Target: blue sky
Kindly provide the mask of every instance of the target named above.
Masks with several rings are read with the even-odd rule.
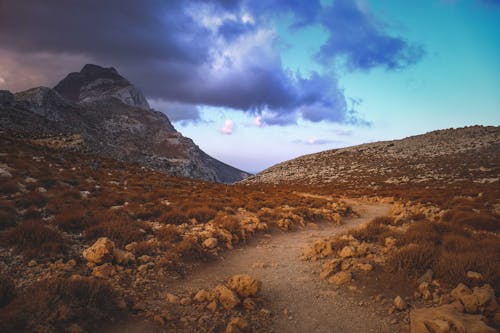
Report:
[[[65,3],[40,5],[37,1],[18,2],[7,0],[1,4],[17,15],[2,17],[6,11],[0,9],[0,88],[16,91],[39,85],[53,85],[69,72],[79,70],[86,62],[115,67],[143,91],[154,108],[166,113],[180,132],[191,138],[207,153],[231,165],[254,172],[303,154],[372,141],[400,138],[436,129],[474,125],[500,125],[500,0],[426,0],[412,1],[390,0],[324,0],[320,1],[282,0],[252,1],[245,0],[185,1],[120,1],[120,12],[112,2],[87,1],[78,7]]]

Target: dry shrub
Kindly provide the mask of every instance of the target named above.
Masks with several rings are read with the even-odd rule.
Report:
[[[227,215],[226,213],[222,212],[218,212],[215,217],[213,221],[214,225],[215,225],[220,228],[222,228],[230,232],[230,233],[239,234],[240,230],[240,226],[239,222],[237,218],[231,215]]]
[[[44,225],[43,222],[35,220],[28,220],[11,229],[6,230],[2,233],[1,238],[2,243],[13,247],[18,251],[24,253],[27,257],[50,256],[55,256],[63,254],[66,249],[66,244],[61,234],[56,230]]]
[[[71,324],[76,323],[85,329],[91,330],[97,328],[97,324],[109,320],[113,315],[118,313],[118,299],[116,293],[107,281],[93,278],[78,277],[66,279],[59,278],[37,282],[16,298],[6,306],[0,309],[0,331],[5,333],[12,332],[63,332]]]
[[[3,230],[7,228],[11,227],[15,225],[18,219],[18,216],[15,208],[11,206],[8,202],[1,202],[0,205],[0,230]]]
[[[5,195],[13,194],[19,191],[19,187],[16,181],[12,180],[7,180],[9,181],[4,181],[0,182],[0,194]]]
[[[177,228],[173,225],[165,225],[156,231],[156,236],[160,241],[165,242],[172,243],[177,242],[181,240],[181,235]]]
[[[352,236],[360,241],[371,242],[379,242],[383,243],[386,237],[393,236],[396,234],[387,227],[387,224],[390,224],[394,222],[394,219],[390,217],[377,217],[364,226],[360,228],[354,230],[350,232]]]
[[[147,220],[156,218],[160,217],[165,210],[170,210],[170,209],[161,205],[154,203],[149,203],[141,205],[135,204],[127,206],[127,210],[137,219]]]
[[[17,199],[15,203],[16,207],[23,209],[29,208],[31,206],[35,206],[40,208],[45,206],[48,202],[48,198],[43,194],[37,191],[33,191],[26,194],[21,198]]]
[[[194,218],[196,219],[198,223],[205,223],[213,219],[215,216],[217,212],[216,210],[205,206],[206,207],[200,207],[190,208],[188,209],[186,214],[189,219]]]
[[[152,255],[156,253],[158,249],[158,247],[156,243],[147,241],[141,241],[136,244],[136,245],[134,249],[134,253],[136,256],[147,255]]]
[[[80,231],[90,224],[90,218],[88,214],[87,210],[81,207],[70,207],[65,208],[58,214],[55,217],[52,221],[53,224],[57,226],[61,229],[65,231]]]
[[[443,217],[443,219],[452,223],[480,230],[495,231],[500,231],[500,219],[492,215],[484,213],[477,213],[470,211],[457,210],[453,210],[447,212]]]
[[[179,225],[190,222],[189,218],[178,210],[177,209],[173,209],[173,210],[165,212],[161,215],[159,219],[160,223],[167,224]]]
[[[435,261],[438,254],[437,249],[433,243],[425,242],[424,243],[416,244],[412,243],[399,248],[389,256],[387,263],[390,271],[395,272],[404,273],[411,276],[417,276],[421,274],[431,267]]]
[[[15,295],[15,285],[13,279],[5,274],[6,273],[0,273],[0,308],[6,305],[12,301],[14,299]]]
[[[199,243],[192,237],[190,236],[185,238],[174,246],[171,253],[173,253],[175,257],[179,257],[185,260],[195,260],[206,259],[208,255],[203,249]]]
[[[100,237],[107,237],[111,239],[120,246],[124,246],[130,242],[143,240],[145,232],[143,224],[133,221],[125,211],[121,210],[113,210],[102,213],[96,214],[95,218],[97,222],[97,224],[87,227],[84,231],[84,235],[87,239],[94,240]]]

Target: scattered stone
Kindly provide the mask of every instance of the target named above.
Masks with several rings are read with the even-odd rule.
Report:
[[[118,249],[115,248],[113,254],[114,252],[114,259],[116,263],[122,265],[126,265],[131,262],[135,262],[135,256],[130,252],[125,251]]]
[[[224,308],[228,310],[232,309],[237,306],[240,302],[240,300],[237,296],[232,290],[225,286],[221,284],[220,284],[214,288],[214,291],[217,296],[217,298],[220,303]]]
[[[363,263],[365,264],[359,264],[356,266],[359,270],[364,271],[366,272],[371,271],[373,270],[373,266],[372,265],[368,263]]]
[[[255,296],[260,290],[262,286],[262,282],[248,275],[242,274],[244,275],[236,275],[232,277],[228,280],[228,286],[233,290],[240,296],[245,298],[251,296]]]
[[[189,297],[185,297],[180,300],[180,304],[184,306],[190,305],[192,302],[190,298]]]
[[[36,260],[32,259],[34,260],[30,260],[29,264],[28,262],[28,267],[33,267],[37,265],[38,264]]]
[[[105,263],[103,264],[95,267],[92,271],[92,275],[99,278],[108,279],[116,274],[116,271],[114,267],[111,263]]]
[[[385,245],[387,248],[391,248],[395,246],[397,241],[394,237],[389,237],[385,238]]]
[[[208,309],[213,312],[215,312],[217,308],[217,301],[215,300],[211,302],[205,307]]]
[[[339,256],[342,258],[347,258],[354,257],[356,254],[356,249],[352,246],[346,246],[340,251]]]
[[[83,251],[83,257],[88,261],[99,265],[106,262],[110,262],[113,260],[114,252],[114,248],[115,244],[110,239],[106,237],[102,237],[97,240],[92,246],[88,248]]]
[[[250,298],[245,298],[242,303],[244,309],[249,310],[254,310],[258,307],[257,306],[254,300]]]
[[[483,278],[482,274],[481,274],[477,272],[472,271],[468,271],[466,274],[467,278],[472,279],[479,280],[483,280]]]
[[[417,281],[417,282],[419,285],[424,282],[430,283],[432,282],[434,273],[433,272],[431,269],[428,269]]]
[[[483,322],[484,317],[481,315],[473,315],[461,313],[452,303],[435,308],[426,308],[411,310],[410,315],[410,319],[411,333],[449,333],[453,332],[474,333],[493,333],[497,331],[490,327]]]
[[[328,281],[331,283],[338,285],[341,285],[349,283],[352,279],[352,273],[344,271],[341,271],[330,277]]]
[[[218,240],[216,238],[212,237],[207,239],[202,243],[203,247],[204,247],[208,249],[212,249],[216,248],[218,244]]]
[[[248,322],[244,319],[240,317],[233,317],[228,324],[226,328],[225,333],[236,333],[245,331],[248,327]]]
[[[171,293],[166,293],[165,295],[165,299],[171,304],[179,304],[180,300],[181,299],[177,296]]]
[[[207,291],[203,289],[201,289],[195,294],[194,299],[196,301],[202,303],[200,302],[205,302],[213,299],[212,295]]]
[[[151,256],[147,255],[143,255],[139,257],[138,260],[141,264],[143,264],[151,262],[154,259]]]
[[[400,296],[396,296],[394,299],[394,302],[393,302],[396,309],[396,310],[401,311],[405,310],[407,306],[407,304],[404,299]]]

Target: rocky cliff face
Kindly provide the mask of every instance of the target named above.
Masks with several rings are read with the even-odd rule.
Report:
[[[460,182],[495,183],[500,182],[500,127],[473,126],[464,128],[433,131],[426,134],[409,137],[405,139],[372,143],[340,149],[331,150],[304,156],[278,164],[246,180],[249,183],[288,183],[331,186],[344,189],[364,188],[377,190],[385,187],[417,185],[421,186],[438,187]]]
[[[61,138],[79,136],[81,144],[79,149],[131,162],[137,162],[150,167],[164,170],[175,175],[220,182],[236,182],[250,175],[214,159],[205,153],[188,138],[175,130],[165,114],[152,110],[141,92],[113,68],[104,68],[94,65],[87,65],[79,72],[70,74],[52,89],[44,87],[38,87],[13,95],[6,91],[0,92],[0,127],[4,134],[22,136],[50,147],[52,140],[55,146],[60,147]]]

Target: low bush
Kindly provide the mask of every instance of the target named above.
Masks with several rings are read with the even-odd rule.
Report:
[[[18,296],[6,306],[0,309],[0,331],[5,333],[14,332],[61,332],[67,331],[69,324],[78,324],[83,328],[92,331],[97,328],[97,324],[111,319],[113,315],[118,314],[118,299],[116,293],[108,282],[98,279],[78,276],[66,279],[59,278],[37,282]]]
[[[404,273],[413,277],[417,277],[428,269],[431,269],[438,255],[438,250],[433,243],[423,242],[424,243],[416,244],[412,243],[399,248],[389,256],[387,263],[389,270],[393,272]]]
[[[15,285],[13,279],[8,276],[4,273],[0,273],[0,308],[6,305],[12,301],[14,299],[15,295]]]
[[[4,231],[0,236],[0,240],[3,244],[14,247],[18,251],[23,253],[28,257],[57,256],[63,254],[67,248],[63,237],[59,232],[45,225],[42,221],[34,220],[28,220],[17,225],[13,228]]]
[[[172,243],[180,241],[182,239],[180,233],[174,225],[165,225],[156,231],[156,236],[160,241],[165,242]]]

